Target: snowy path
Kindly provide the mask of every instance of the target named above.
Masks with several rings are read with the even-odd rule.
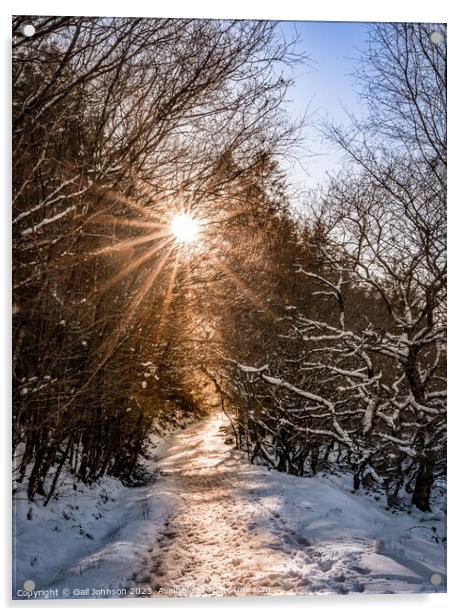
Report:
[[[55,589],[59,596],[81,597],[182,596],[288,594],[437,592],[445,591],[446,562],[444,545],[434,540],[445,533],[438,514],[394,513],[385,510],[383,503],[363,494],[352,494],[342,478],[299,478],[252,465],[228,441],[226,434],[227,421],[219,415],[214,415],[170,436],[166,443],[158,446],[155,459],[148,464],[160,472],[149,485],[128,489],[115,479],[107,478],[100,484],[76,489],[64,485],[59,499],[46,508],[39,503],[30,504],[21,494],[17,495],[16,572],[12,594],[27,580],[34,580],[37,589]],[[434,587],[430,581],[432,574],[440,574],[441,584]]]
[[[365,498],[348,494],[316,479],[300,479],[248,464],[232,446],[225,443],[225,420],[217,415],[178,433],[159,465],[167,474],[167,488],[178,495],[178,503],[144,560],[145,569],[135,577],[160,593],[183,595],[299,594],[335,592],[409,592],[435,590],[429,583],[430,575],[439,571],[439,566],[429,566],[439,555],[438,546],[422,540],[420,546],[405,536],[406,550],[399,546],[399,532],[407,528],[405,516],[396,516],[374,508],[373,501],[369,510]],[[395,541],[394,551],[390,543],[392,533]],[[408,526],[418,523],[408,517]]]

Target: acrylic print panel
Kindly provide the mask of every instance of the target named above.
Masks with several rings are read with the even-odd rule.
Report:
[[[14,511],[13,597],[17,599],[178,597],[446,592],[446,359],[446,25],[422,23],[334,23],[21,16],[13,18],[13,477]]]

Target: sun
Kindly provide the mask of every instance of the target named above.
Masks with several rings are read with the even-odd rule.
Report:
[[[191,243],[195,241],[199,233],[199,222],[186,213],[178,213],[173,218],[171,224],[171,231],[178,241],[182,243]]]

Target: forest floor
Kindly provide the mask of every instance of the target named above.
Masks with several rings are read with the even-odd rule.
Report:
[[[158,477],[147,486],[127,489],[115,481],[87,490],[72,490],[47,508],[27,503],[17,496],[14,592],[28,579],[33,580],[37,589],[57,589],[57,597],[208,596],[351,593],[376,593],[446,592],[446,566],[444,519],[440,513],[393,512],[386,509],[382,498],[352,493],[345,477],[298,478],[250,464],[229,442],[226,419],[216,414],[177,432],[158,445],[154,462]]]

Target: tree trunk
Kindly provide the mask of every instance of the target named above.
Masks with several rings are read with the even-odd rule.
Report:
[[[430,495],[434,479],[433,472],[433,464],[428,460],[424,460],[420,462],[416,478],[416,480],[412,498],[412,504],[422,511],[427,512],[431,511],[430,506]]]

